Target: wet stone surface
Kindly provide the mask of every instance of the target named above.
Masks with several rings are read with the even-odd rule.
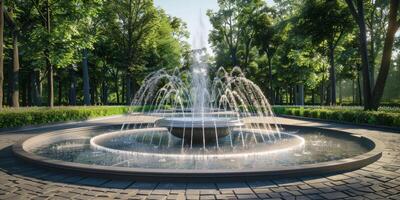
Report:
[[[316,122],[279,118],[280,122],[284,124],[330,128],[341,130],[377,138],[385,143],[385,150],[381,159],[376,162],[361,169],[344,173],[318,176],[278,179],[273,179],[242,182],[192,183],[146,182],[134,180],[123,180],[85,176],[69,173],[64,171],[50,170],[24,162],[14,157],[11,147],[16,141],[39,134],[44,130],[17,131],[11,132],[0,132],[0,199],[138,199],[400,199],[400,134],[382,131],[372,130],[357,126]],[[84,126],[94,124],[103,124],[118,123],[118,119],[111,120],[81,123],[73,126]],[[66,125],[57,128],[67,128],[72,125]]]

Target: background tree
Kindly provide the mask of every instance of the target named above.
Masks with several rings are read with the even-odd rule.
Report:
[[[328,95],[328,102],[332,105],[336,105],[336,81],[335,58],[335,50],[342,38],[351,28],[351,16],[344,4],[336,0],[307,0],[304,4],[301,11],[297,25],[299,32],[304,34],[310,36],[313,42],[318,45],[318,44],[325,43],[328,50],[328,56],[330,65],[329,74],[330,85]]]
[[[3,98],[4,94],[3,90],[4,72],[4,52],[3,48],[4,42],[3,35],[4,37],[4,1],[2,0],[0,0],[0,111],[3,107]]]
[[[259,0],[255,1],[233,0],[218,0],[219,10],[215,12],[209,10],[207,14],[214,29],[209,33],[209,40],[214,48],[214,51],[216,55],[216,61],[217,65],[228,67],[239,66],[245,71],[251,61],[252,54],[255,50],[254,37],[255,39],[255,22],[263,11],[261,11],[265,4],[263,1]],[[225,58],[229,58],[231,60],[226,60]]]
[[[399,6],[400,2],[396,0],[391,0],[389,4],[388,22],[386,34],[384,41],[383,51],[382,55],[381,64],[375,86],[373,87],[371,83],[370,76],[370,64],[368,60],[367,33],[364,7],[364,2],[360,0],[353,1],[351,0],[346,0],[346,2],[350,11],[358,25],[359,29],[359,33],[360,47],[362,67],[363,71],[364,95],[365,109],[368,110],[372,109],[377,110],[380,104],[381,98],[382,98],[391,64],[393,47],[395,35],[400,25],[398,18]]]
[[[267,59],[268,71],[268,76],[264,78],[268,79],[268,96],[270,97],[271,103],[274,103],[275,99],[272,85],[274,81],[273,78],[273,70],[272,61],[275,55],[277,49],[281,42],[281,38],[278,32],[279,24],[273,25],[274,21],[273,21],[276,17],[273,9],[265,7],[263,11],[254,21],[254,42],[258,47],[261,52],[260,55],[265,54]]]

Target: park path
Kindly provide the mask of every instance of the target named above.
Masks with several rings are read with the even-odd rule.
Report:
[[[11,147],[16,141],[39,134],[46,131],[58,129],[97,125],[107,125],[118,124],[125,120],[125,116],[77,123],[72,123],[47,127],[43,129],[36,129],[0,132],[0,199],[124,199],[375,199],[400,199],[400,134],[392,132],[362,127],[354,125],[349,125],[282,118],[277,119],[281,124],[286,124],[342,130],[379,139],[385,144],[385,150],[381,159],[376,162],[361,169],[350,172],[326,176],[327,175],[299,178],[273,179],[243,182],[201,183],[144,182],[132,180],[116,180],[72,174],[67,172],[45,169],[19,160],[12,155]]]

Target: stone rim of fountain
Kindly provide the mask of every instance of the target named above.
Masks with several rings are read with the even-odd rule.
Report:
[[[222,117],[217,118],[213,117],[204,117],[198,116],[200,117],[193,117],[195,118],[187,117],[169,117],[160,119],[155,122],[157,126],[161,127],[176,128],[203,128],[201,127],[210,128],[229,128],[229,127],[233,128],[241,126],[244,126],[244,124],[241,120],[237,119],[228,118]]]
[[[18,142],[13,145],[12,149],[15,155],[20,158],[40,165],[46,167],[81,173],[87,175],[110,177],[129,178],[135,178],[152,181],[164,180],[185,181],[209,181],[212,177],[217,181],[231,180],[232,179],[237,180],[238,179],[242,180],[263,178],[270,177],[294,177],[310,175],[319,175],[327,173],[350,171],[361,168],[374,162],[381,158],[384,148],[384,144],[380,141],[372,137],[356,135],[345,131],[333,130],[337,133],[350,135],[359,139],[362,143],[371,146],[371,150],[363,154],[354,157],[331,161],[312,164],[307,164],[289,167],[282,167],[265,170],[254,169],[248,170],[212,170],[168,169],[156,169],[134,168],[107,166],[93,165],[69,162],[65,161],[52,159],[37,155],[30,151],[29,144],[39,143],[43,144],[43,140],[52,140],[55,135],[59,136],[59,132],[53,132],[41,134]],[[283,127],[306,128],[301,126],[283,125]],[[76,128],[76,130],[85,130],[92,127],[85,127],[83,128]],[[316,127],[312,127],[312,129],[326,130],[324,128]]]

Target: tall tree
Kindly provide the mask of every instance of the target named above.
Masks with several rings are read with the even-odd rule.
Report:
[[[11,83],[10,87],[12,95],[12,100],[11,105],[14,107],[19,107],[19,86],[20,66],[19,59],[18,40],[19,32],[18,25],[16,20],[16,16],[14,12],[14,6],[16,5],[11,5],[6,13],[6,17],[9,24],[12,30],[12,37],[13,61],[11,73]]]
[[[364,3],[366,3],[365,7],[366,23],[369,39],[369,49],[370,75],[371,87],[374,87],[375,81],[375,75],[377,59],[379,55],[381,55],[385,33],[385,29],[387,25],[387,14],[389,7],[388,2],[380,0],[376,1],[369,1]]]
[[[139,70],[143,65],[143,47],[145,47],[147,43],[146,38],[154,29],[154,25],[156,17],[156,9],[153,4],[153,0],[118,0],[120,1],[115,1],[112,8],[119,11],[117,13],[117,19],[120,24],[116,28],[118,31],[118,35],[123,45],[122,53],[124,54],[124,63],[125,68],[124,70],[126,75],[125,80],[126,85],[125,100],[126,104],[130,104],[132,96],[132,83],[136,81],[136,77],[132,77],[133,72]]]
[[[268,70],[268,95],[273,104],[274,102],[274,93],[272,85],[273,79],[272,59],[274,58],[275,54],[280,42],[280,37],[279,37],[277,25],[273,26],[273,14],[270,9],[266,7],[263,13],[259,15],[257,19],[254,22],[255,35],[254,40],[255,38],[255,43],[261,51],[265,54],[267,58]]]
[[[248,66],[251,61],[250,60],[251,53],[255,46],[254,42],[255,34],[255,21],[262,12],[265,2],[260,0],[253,1],[239,0],[218,0],[219,10],[215,12],[209,10],[207,14],[214,29],[209,33],[210,41],[217,55],[217,59],[220,59],[219,63],[225,63],[225,66],[239,66],[246,71]],[[223,59],[228,57],[229,61]]]
[[[4,54],[3,50],[4,38],[4,0],[0,0],[0,111],[3,107],[3,90],[4,72]]]
[[[90,92],[89,75],[88,57],[88,53],[86,48],[85,50],[84,48],[83,53],[82,69],[83,73],[83,85],[84,101],[84,105],[90,105],[91,103]]]
[[[346,0],[349,9],[358,25],[360,35],[359,35],[362,66],[363,76],[364,108],[367,110],[377,110],[379,107],[381,99],[383,95],[388,74],[391,64],[393,47],[395,35],[400,26],[400,22],[398,18],[399,6],[400,2],[397,0],[390,0],[389,8],[388,21],[387,29],[385,38],[380,68],[379,71],[375,86],[373,88],[371,85],[370,74],[370,64],[368,61],[367,33],[365,17],[364,10],[364,2],[361,0]]]
[[[302,9],[299,18],[299,22],[297,25],[299,32],[310,36],[315,44],[325,43],[327,47],[330,66],[329,73],[330,86],[328,95],[331,105],[336,105],[336,81],[335,58],[335,51],[341,39],[352,26],[350,15],[344,4],[337,0],[307,0]]]

